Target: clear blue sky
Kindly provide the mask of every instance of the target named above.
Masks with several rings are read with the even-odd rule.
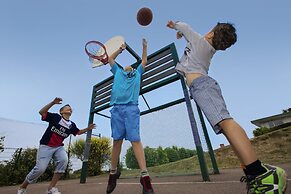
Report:
[[[178,1],[152,0],[93,1],[89,0],[82,1],[56,0],[44,1],[30,0],[22,1],[10,0],[0,2],[0,113],[0,117],[27,122],[42,123],[38,114],[39,109],[57,96],[62,97],[64,102],[72,105],[74,112],[71,118],[81,129],[87,125],[91,98],[91,93],[93,85],[110,76],[109,67],[104,67],[92,69],[84,52],[84,44],[88,41],[94,39],[104,42],[114,35],[123,35],[127,42],[137,53],[141,54],[141,39],[145,37],[148,41],[148,54],[152,53],[164,46],[174,42],[181,57],[185,44],[185,40],[176,40],[174,31],[165,27],[168,20],[183,21],[190,24],[198,33],[205,34],[218,22],[233,22],[237,28],[238,40],[234,46],[225,52],[218,52],[213,58],[209,74],[220,83],[227,105],[232,115],[246,130],[250,137],[255,127],[249,121],[278,113],[291,106],[291,92],[290,88],[291,78],[291,48],[290,1],[268,1],[264,0],[250,1],[192,1],[182,0]],[[175,85],[167,90],[163,90],[150,96],[150,104],[161,104],[178,95],[182,95],[180,88]],[[152,23],[147,27],[141,27],[136,21],[136,14],[140,7],[148,7],[152,9],[154,16]],[[106,136],[110,134],[110,128],[104,129],[102,121],[96,119],[98,127],[93,133],[101,133]],[[169,111],[166,117],[179,120],[179,126],[183,125],[182,119],[177,116],[175,111]],[[220,136],[215,136],[211,130],[211,138],[215,145],[226,141]],[[160,140],[161,134],[150,138],[156,145]],[[125,65],[130,62],[122,56],[119,62]],[[157,116],[153,116],[152,123],[164,125],[157,121]],[[51,111],[58,111],[59,106],[55,106]],[[179,133],[182,140],[184,133]]]

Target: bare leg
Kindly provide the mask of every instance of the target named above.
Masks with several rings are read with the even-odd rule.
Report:
[[[25,181],[20,185],[20,188],[22,188],[26,189],[29,184],[27,180],[23,180]]]
[[[135,155],[136,158],[138,163],[141,170],[142,171],[143,171],[147,170],[146,165],[144,150],[141,142],[139,141],[137,142],[132,142],[131,141],[132,145]]]
[[[49,191],[53,186],[54,188],[56,184],[59,180],[63,174],[64,173],[54,173],[53,177],[49,186],[48,189]]]
[[[226,119],[219,123],[219,125],[223,130],[223,134],[225,135],[236,154],[240,160],[242,164],[247,165],[251,164],[257,160],[257,157],[254,149],[252,145],[243,128],[237,123],[232,119]]]
[[[112,154],[111,165],[111,169],[115,170],[116,168],[117,170],[117,167],[119,159],[120,154],[123,141],[124,140],[114,140],[113,143]]]

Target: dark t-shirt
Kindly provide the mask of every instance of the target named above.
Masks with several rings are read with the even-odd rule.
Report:
[[[40,144],[45,145],[52,147],[64,146],[63,141],[63,140],[69,136],[71,134],[76,135],[79,131],[75,123],[71,121],[67,121],[62,118],[62,116],[56,113],[51,113],[49,112],[44,116],[42,118],[43,121],[46,121],[50,124],[47,128],[40,141]]]

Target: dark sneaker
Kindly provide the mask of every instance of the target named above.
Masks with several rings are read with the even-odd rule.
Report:
[[[151,180],[149,176],[143,176],[145,177],[140,177],[140,182],[143,187],[143,194],[154,194],[154,191],[151,184]]]
[[[107,187],[107,191],[105,192],[109,193],[112,193],[116,186],[117,178],[118,180],[121,174],[118,170],[115,174],[111,174],[110,173]]]
[[[253,194],[267,194],[265,193],[272,194],[284,194],[287,188],[287,175],[285,171],[281,168],[278,167],[265,164],[261,164],[267,171],[265,173],[254,178],[250,176],[245,176],[241,178],[241,182],[247,182],[247,185],[248,193]]]

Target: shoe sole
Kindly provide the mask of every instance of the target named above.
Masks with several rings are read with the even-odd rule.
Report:
[[[284,178],[283,179],[284,181],[282,191],[283,194],[285,194],[286,190],[287,190],[287,186],[288,182],[287,179],[288,181],[287,176],[287,174],[284,170],[282,175]]]

